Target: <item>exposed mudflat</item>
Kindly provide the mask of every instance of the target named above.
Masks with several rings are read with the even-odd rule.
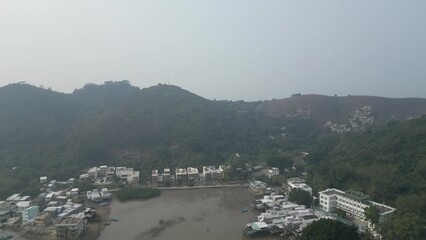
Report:
[[[122,203],[115,201],[111,204],[111,216],[119,218],[119,222],[113,222],[103,230],[99,239],[104,240],[114,240],[119,239],[128,240],[145,240],[196,239],[211,240],[224,239],[228,240],[237,239],[244,239],[242,236],[242,231],[245,224],[254,220],[258,213],[251,210],[245,213],[241,213],[241,209],[246,208],[250,209],[249,204],[250,199],[254,194],[249,191],[246,186],[239,188],[207,189],[183,190],[171,190],[163,191],[160,197],[144,201],[138,201]]]

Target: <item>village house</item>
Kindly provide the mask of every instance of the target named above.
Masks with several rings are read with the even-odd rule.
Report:
[[[197,168],[189,167],[187,169],[188,178],[189,180],[193,180],[198,181],[200,179],[200,175],[199,172]]]
[[[75,240],[80,239],[80,236],[84,229],[84,213],[79,213],[81,214],[77,214],[66,217],[62,219],[55,225],[56,231],[56,235],[58,240]]]
[[[40,177],[40,183],[43,184],[47,182],[47,176],[44,176]]]
[[[279,169],[280,168],[272,167],[268,169],[268,177],[271,178],[275,176],[278,176],[280,173]]]
[[[44,227],[50,225],[52,223],[51,220],[51,215],[49,213],[45,212],[40,212],[34,219],[34,224],[35,226]]]
[[[283,185],[284,189],[285,189],[289,192],[294,188],[303,190],[310,193],[311,196],[312,194],[312,188],[304,182],[306,181],[302,179],[297,177],[295,177],[287,180]]]
[[[94,168],[90,168],[87,173],[88,178],[91,180],[95,180],[98,176],[98,171],[96,167],[92,167]]]
[[[163,181],[171,181],[171,173],[170,168],[165,168],[162,175],[163,177]]]
[[[31,206],[22,211],[22,221],[24,224],[29,222],[33,220],[37,215],[39,212],[39,207],[37,206]]]
[[[188,180],[188,177],[187,172],[185,168],[177,168],[175,171],[176,181]]]
[[[216,180],[221,179],[222,177],[222,175],[223,169],[219,168],[217,168],[214,166],[209,166],[209,167],[211,174],[211,179]]]
[[[159,174],[158,175],[158,170],[152,170],[151,177],[151,182],[153,183],[158,182],[158,178]]]
[[[108,167],[106,165],[102,165],[104,166],[101,166],[97,169],[98,177],[106,177],[106,175],[108,171]]]
[[[203,170],[202,174],[205,180],[206,179],[211,179],[211,171],[209,167],[205,166],[203,166]]]
[[[115,172],[116,176],[120,178],[122,180],[120,181],[126,182],[130,184],[138,184],[139,182],[139,171],[134,171],[134,169],[132,168],[121,167],[117,167]]]

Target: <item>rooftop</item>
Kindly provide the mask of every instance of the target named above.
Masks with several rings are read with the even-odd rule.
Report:
[[[57,224],[60,225],[78,224],[79,222],[83,220],[83,218],[81,216],[77,215],[74,216],[66,217],[60,220]]]
[[[253,222],[251,225],[254,230],[259,230],[264,228],[268,228],[268,225],[264,222]]]
[[[363,193],[355,191],[349,190],[345,192],[344,196],[353,200],[360,201],[364,201],[369,199],[369,196]]]
[[[321,193],[329,196],[334,195],[343,195],[344,193],[345,192],[332,188],[334,189],[327,189],[323,191],[319,192]]]
[[[379,214],[382,215],[394,212],[395,210],[396,212],[396,208],[393,208],[384,204],[376,203],[378,202],[369,201],[370,204],[375,206],[375,207],[379,209]]]
[[[197,168],[188,167],[187,170],[188,174],[198,174],[199,172]]]
[[[176,170],[176,174],[186,174],[186,169],[182,168],[177,168]]]
[[[26,208],[30,206],[31,201],[21,201],[17,203],[16,206],[20,208]]]
[[[2,216],[6,215],[10,213],[10,211],[6,210],[0,210],[0,216]]]
[[[286,181],[289,183],[294,183],[292,184],[297,183],[305,183],[305,180],[301,178],[297,177],[293,177],[295,178],[291,178]]]
[[[20,200],[20,194],[17,193],[12,195],[5,200],[9,201],[16,201]]]

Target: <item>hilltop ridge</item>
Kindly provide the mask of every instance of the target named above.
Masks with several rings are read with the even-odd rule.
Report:
[[[315,142],[318,135],[330,133],[330,127],[323,125],[329,121],[357,126],[358,121],[364,121],[362,128],[352,128],[360,130],[395,119],[415,118],[426,112],[426,99],[392,99],[362,96],[332,97],[317,95],[302,95],[280,100],[252,102],[236,101],[219,101],[209,100],[176,86],[161,84],[143,89],[132,86],[128,81],[107,82],[101,85],[88,84],[70,94],[61,93],[21,83],[8,85],[0,88],[0,171],[12,178],[19,177],[17,184],[29,184],[29,180],[49,172],[56,178],[71,176],[89,166],[102,164],[125,165],[139,169],[146,174],[152,168],[225,163],[234,153],[239,153],[248,161],[264,162],[285,153],[307,149]],[[18,166],[21,172],[11,174],[8,170]],[[372,106],[366,108],[366,113],[359,110],[367,106]]]

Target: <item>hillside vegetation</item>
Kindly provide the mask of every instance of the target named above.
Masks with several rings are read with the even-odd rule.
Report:
[[[291,157],[307,150],[312,151],[312,166],[318,169],[311,175],[318,187],[327,186],[336,180],[340,187],[352,187],[362,189],[380,199],[396,201],[397,193],[414,194],[424,188],[410,186],[411,181],[417,181],[415,175],[410,175],[410,168],[421,168],[415,159],[402,158],[406,150],[394,142],[381,141],[380,136],[393,129],[404,128],[404,123],[392,123],[385,129],[372,125],[370,132],[344,135],[332,134],[322,126],[325,120],[345,119],[352,110],[365,106],[373,106],[373,114],[384,121],[398,117],[403,119],[426,112],[426,99],[392,99],[369,97],[330,97],[314,95],[303,95],[281,100],[252,102],[211,101],[174,86],[161,84],[145,89],[134,87],[128,81],[108,82],[101,85],[88,84],[70,94],[60,93],[22,83],[0,87],[0,172],[3,178],[0,184],[0,197],[24,188],[29,193],[33,193],[29,186],[37,186],[39,176],[45,175],[59,180],[77,176],[84,169],[94,165],[124,165],[141,171],[142,179],[154,168],[211,165],[223,164],[238,152],[245,162],[268,163],[284,168],[291,165]],[[388,147],[394,151],[392,164],[387,165],[387,156],[381,156],[386,160],[375,158],[375,152],[386,151]],[[379,142],[375,148],[360,151],[355,147],[364,144],[366,138]],[[368,169],[380,169],[387,182],[380,182],[381,176],[370,173]],[[405,141],[399,137],[406,130],[401,130],[393,141]],[[353,156],[340,151],[353,150],[359,155]],[[416,142],[409,135],[404,146]],[[394,178],[389,189],[382,189],[380,185],[389,183]],[[424,152],[415,152],[416,158]],[[358,157],[362,152],[366,157]],[[384,160],[385,166],[380,167]]]
[[[426,233],[426,120],[426,116],[405,122],[389,122],[386,126],[369,130],[362,133],[353,133],[341,135],[332,135],[320,136],[317,143],[313,145],[309,161],[309,182],[318,190],[328,187],[334,187],[342,189],[353,189],[368,193],[374,200],[395,206],[398,210],[392,218],[381,226],[383,232],[387,239],[422,239]]]
[[[251,102],[211,101],[174,86],[159,84],[142,90],[124,81],[99,85],[89,84],[71,94],[60,93],[21,83],[8,85],[0,88],[0,182],[0,199],[21,189],[24,194],[34,195],[38,194],[40,176],[48,175],[50,179],[62,180],[79,175],[83,169],[96,165],[124,165],[141,171],[141,180],[154,168],[212,165],[236,162],[233,157],[238,153],[241,158],[238,164],[247,163],[274,165],[282,170],[294,166],[297,172],[307,171],[307,181],[317,191],[329,187],[358,190],[369,194],[373,200],[397,206],[397,214],[380,226],[381,230],[388,240],[397,239],[421,239],[426,233],[426,117],[408,120],[426,113],[426,99],[391,99],[359,96],[333,97],[314,95],[303,95],[281,100]],[[369,118],[375,118],[374,124],[363,125],[362,131],[333,133],[323,126],[326,121],[344,123],[361,108],[367,109]],[[300,157],[301,151],[310,153],[307,158]],[[358,120],[366,116],[359,115]]]
[[[221,101],[210,101],[175,86],[159,85],[145,89],[140,89],[132,86],[126,81],[120,82],[107,82],[102,85],[89,84],[71,94],[64,94],[24,84],[13,84],[0,88],[0,170],[3,180],[0,184],[0,196],[5,196],[10,193],[28,186],[37,186],[39,176],[48,175],[50,179],[65,179],[78,176],[83,169],[96,165],[123,165],[141,170],[142,178],[154,168],[173,167],[200,166],[204,164],[215,165],[225,163],[230,156],[238,152],[246,159],[254,159],[266,152],[269,157],[279,154],[278,149],[291,151],[301,145],[306,145],[315,134],[318,128],[314,121],[268,116],[257,110],[257,103]],[[286,126],[287,136],[282,138],[282,126]]]

